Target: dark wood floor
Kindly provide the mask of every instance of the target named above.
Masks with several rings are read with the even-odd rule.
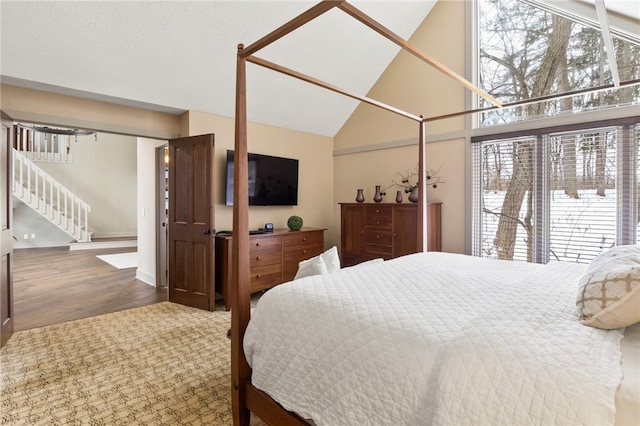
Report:
[[[71,251],[66,248],[43,248],[14,250],[14,289],[15,331],[23,330],[147,305],[167,300],[167,289],[157,289],[135,278],[136,268],[118,269],[97,258],[96,255],[121,253],[135,251],[134,247],[114,249],[80,250]]]

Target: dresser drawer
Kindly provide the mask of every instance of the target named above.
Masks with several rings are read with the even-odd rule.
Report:
[[[250,240],[250,251],[258,250],[267,249],[281,250],[282,244],[282,238],[274,238],[270,236],[262,236],[260,237],[252,237]]]
[[[369,259],[380,258],[388,259],[392,258],[392,247],[388,246],[372,244],[364,244],[364,255],[365,259]]]
[[[389,230],[382,230],[366,229],[365,231],[364,240],[365,244],[370,244],[383,245],[391,247],[392,245],[392,232]]]
[[[365,221],[365,225],[369,227],[381,227],[391,229],[392,227],[392,217],[380,216],[375,216],[373,217],[367,216]]]
[[[287,282],[293,280],[298,270],[298,263],[292,263],[288,264],[285,264],[283,272],[283,282]]]
[[[270,233],[250,235],[249,240],[249,289],[253,293],[273,287],[283,282],[292,280],[298,269],[299,262],[322,253],[324,246],[324,229],[314,228],[303,228],[298,231],[291,231],[287,229],[277,229]],[[227,311],[232,307],[231,293],[233,265],[232,256],[232,243],[233,237],[229,235],[216,235],[216,291],[221,292]],[[285,256],[289,263],[285,263]]]
[[[273,249],[269,248],[265,249],[261,249],[251,248],[250,253],[250,267],[252,268],[260,266],[273,265],[280,265],[282,262],[282,252],[280,248]]]
[[[392,216],[393,206],[392,204],[377,204],[375,205],[367,205],[365,212],[367,216]]]
[[[311,244],[317,244],[324,245],[324,231],[315,231],[307,232],[293,231],[284,235],[283,236],[283,241],[284,247],[297,246]]]
[[[391,228],[393,215],[392,212],[392,206],[375,205],[375,206],[366,206],[365,225],[370,226],[383,227],[387,227]]]
[[[266,288],[269,288],[282,282],[282,273],[281,264],[272,265],[253,267],[250,270],[250,285],[252,293]]]
[[[293,246],[285,246],[284,251],[284,264],[287,265],[290,263],[294,263],[296,267],[298,262],[305,260],[318,255],[323,252],[323,242],[318,242],[316,243]]]

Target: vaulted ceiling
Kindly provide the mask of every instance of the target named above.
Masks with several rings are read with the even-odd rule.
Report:
[[[2,14],[1,71],[3,83],[87,97],[163,111],[179,113],[185,110],[196,110],[230,117],[234,115],[236,50],[239,42],[249,45],[312,6],[317,1],[146,1],[140,2],[86,1],[52,2],[3,0],[0,4]],[[260,52],[258,56],[364,95],[375,82],[398,51],[396,46],[338,10],[332,10]],[[332,136],[336,133],[357,105],[355,101],[256,66],[248,65],[248,120]],[[356,1],[352,3],[403,37],[409,38],[431,9],[434,1]]]
[[[234,115],[236,50],[238,43],[250,44],[315,4],[315,0],[291,1],[4,1],[0,2],[1,20],[1,52],[0,73],[3,83],[84,97],[178,114],[186,110],[195,110],[230,117]],[[366,94],[398,52],[398,47],[338,10],[332,10],[260,52],[258,56],[362,95]],[[334,136],[357,106],[356,101],[250,64],[248,68],[248,120],[330,136]],[[351,3],[407,40],[429,13],[437,0],[415,1],[355,1]],[[623,9],[638,0],[605,0]]]

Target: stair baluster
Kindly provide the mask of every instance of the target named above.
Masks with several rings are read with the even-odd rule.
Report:
[[[90,205],[78,197],[26,157],[19,151],[14,148],[13,154],[14,179],[12,191],[15,196],[56,226],[68,234],[78,242],[87,242],[91,240],[88,222],[88,214],[91,209]]]

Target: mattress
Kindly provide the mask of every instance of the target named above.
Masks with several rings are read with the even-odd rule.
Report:
[[[244,349],[252,370],[252,383],[288,409],[319,425],[437,425],[586,424],[614,424],[616,391],[622,380],[620,341],[624,330],[602,330],[581,325],[577,320],[575,290],[584,265],[561,263],[541,265],[485,259],[446,253],[419,253],[388,261],[343,269],[339,272],[305,278],[278,286],[265,293],[257,304],[245,334]]]

